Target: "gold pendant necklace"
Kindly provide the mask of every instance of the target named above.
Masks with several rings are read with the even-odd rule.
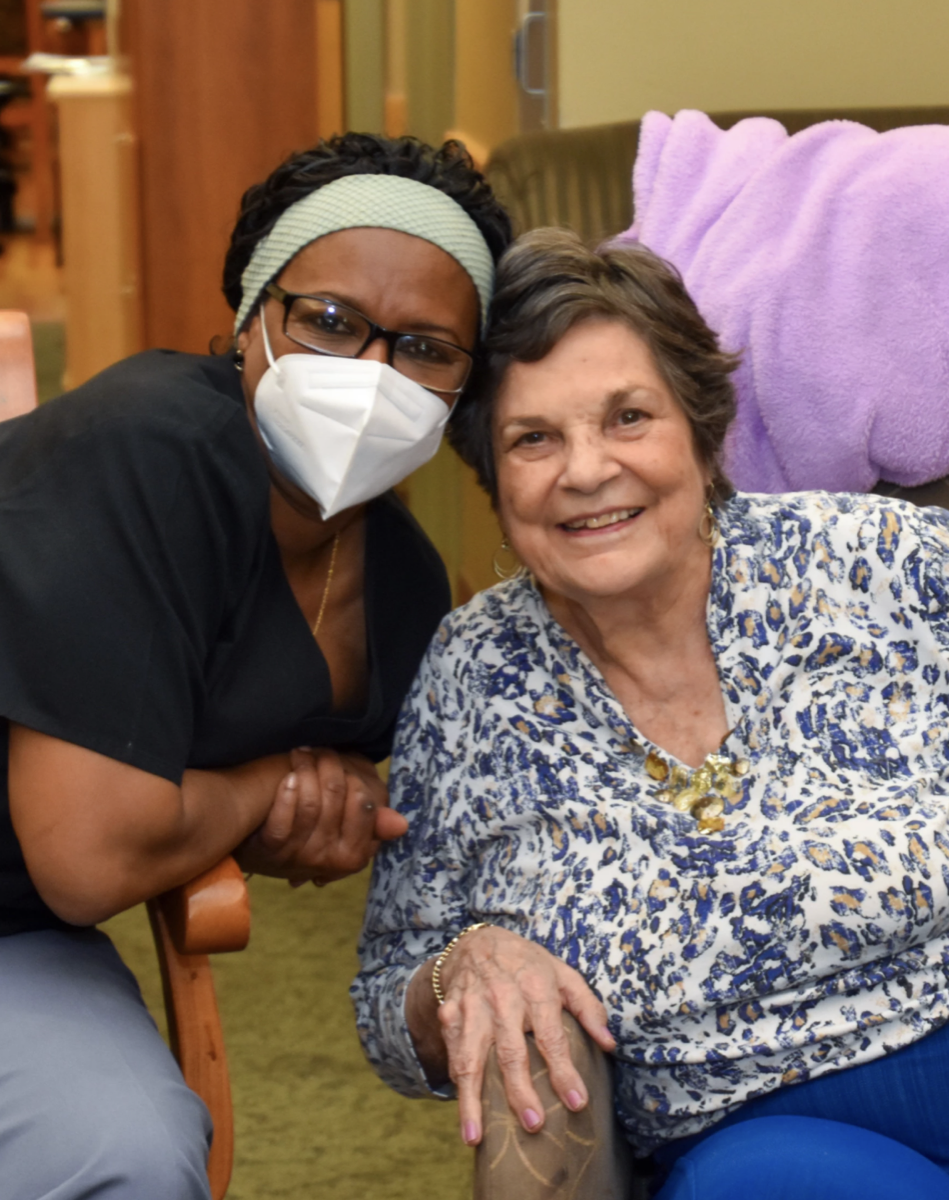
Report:
[[[327,603],[334,572],[338,547],[340,539],[340,531],[334,535],[329,566],[320,605],[319,611],[315,622],[312,627],[313,636],[316,637],[322,621]]]
[[[719,832],[725,827],[724,815],[726,803],[738,797],[741,791],[738,779],[748,773],[751,764],[745,759],[734,760],[722,754],[709,754],[701,766],[693,770],[681,765],[671,766],[653,750],[645,759],[645,769],[653,780],[668,785],[656,792],[656,797],[669,803],[679,812],[688,813],[697,820],[699,830],[705,832]]]

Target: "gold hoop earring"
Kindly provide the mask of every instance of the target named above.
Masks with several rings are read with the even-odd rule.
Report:
[[[493,569],[500,580],[507,580],[516,577],[523,569],[523,568],[513,551],[507,535],[504,535],[500,546],[493,556]],[[501,565],[498,560],[498,555],[502,552],[513,554],[515,566],[506,568]]]
[[[698,534],[703,543],[711,549],[716,546],[720,533],[720,529],[710,498],[705,504],[699,524]]]

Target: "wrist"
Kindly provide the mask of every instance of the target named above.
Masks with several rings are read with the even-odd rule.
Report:
[[[435,959],[432,967],[431,982],[436,1001],[439,1006],[445,1002],[442,974],[445,965],[460,943],[464,938],[479,929],[491,927],[489,922],[476,922],[466,927],[450,941]]]
[[[435,959],[431,958],[418,967],[409,982],[404,1001],[404,1018],[414,1051],[429,1086],[434,1089],[442,1087],[449,1080],[447,1051],[437,1014],[438,1006],[431,984],[431,973]]]
[[[203,823],[209,811],[215,810],[217,824],[221,832],[230,824],[230,852],[247,841],[265,820],[272,804],[275,791],[280,781],[291,769],[288,755],[273,755],[266,758],[222,769],[187,769],[182,782],[182,795],[190,815]]]

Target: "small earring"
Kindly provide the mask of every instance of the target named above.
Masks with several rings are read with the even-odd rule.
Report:
[[[720,528],[710,498],[706,502],[700,520],[698,534],[703,543],[710,548],[714,548],[719,538]]]
[[[523,569],[513,552],[511,545],[506,534],[502,538],[501,545],[495,553],[493,557],[493,569],[500,580],[507,580],[516,577]],[[515,564],[513,568],[505,568],[498,562],[498,555],[502,552],[511,553],[514,557]]]
[[[234,364],[236,369],[239,373],[242,373],[244,368],[244,356],[243,352],[239,350],[235,350],[233,357]]]

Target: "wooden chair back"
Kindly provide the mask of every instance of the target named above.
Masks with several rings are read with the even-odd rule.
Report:
[[[171,1047],[188,1085],[206,1102],[214,1124],[214,1137],[207,1168],[213,1200],[223,1200],[230,1180],[233,1158],[233,1115],[226,1053],[208,954],[242,950],[250,938],[249,898],[242,871],[231,856],[194,880],[146,903],[159,961]],[[0,311],[0,421],[26,414],[37,407],[36,375],[29,318],[23,312]]]

